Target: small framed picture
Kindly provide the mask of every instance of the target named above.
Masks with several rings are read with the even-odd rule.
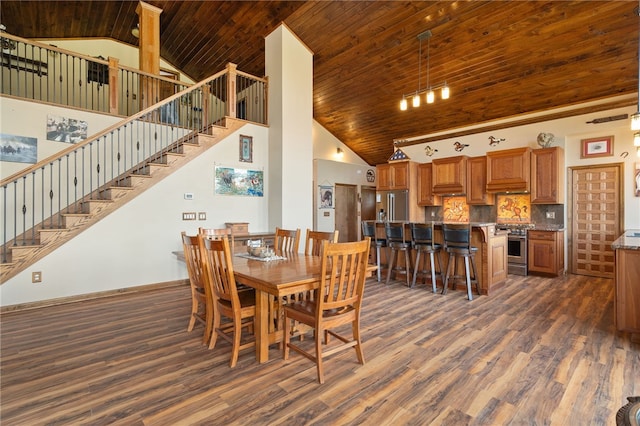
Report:
[[[244,162],[249,162],[249,163],[253,162],[252,155],[253,155],[252,136],[240,135],[239,146],[239,161]]]
[[[613,146],[614,136],[607,136],[598,138],[584,139],[581,140],[581,158],[585,159],[586,158],[598,157],[611,156],[613,155]]]

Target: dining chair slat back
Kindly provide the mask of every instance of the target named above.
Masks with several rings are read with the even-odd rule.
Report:
[[[274,242],[274,249],[281,253],[297,253],[299,249],[300,235],[300,229],[298,228],[294,230],[289,230],[276,227],[275,237]]]
[[[339,242],[338,241],[339,230],[328,232],[320,231],[316,231],[307,229],[306,233],[305,246],[305,255],[310,255],[321,256],[322,241],[327,241],[333,243]]]
[[[190,285],[192,302],[190,319],[188,325],[187,331],[191,332],[194,328],[196,320],[200,322],[204,325],[203,338],[203,343],[207,344],[210,339],[212,329],[213,315],[213,300],[212,291],[207,282],[204,276],[203,265],[200,250],[198,236],[188,236],[184,230],[181,234],[183,249]]]
[[[229,239],[231,251],[233,254],[235,251],[235,239],[231,228],[208,228],[198,227],[198,235],[203,235],[211,239],[220,239],[225,236]]]
[[[324,357],[349,348],[354,348],[360,365],[365,363],[360,334],[360,315],[367,271],[370,238],[366,236],[364,240],[356,242],[336,243],[323,242],[321,269],[322,273],[317,298],[313,301],[297,301],[284,307],[284,358],[288,359],[290,348],[316,363],[318,381],[324,384],[323,363]],[[291,321],[302,323],[314,328],[315,348],[309,352],[300,344],[291,342]],[[351,330],[352,337],[345,336],[343,330],[339,333],[334,329],[349,324],[352,325],[344,330]],[[331,345],[330,336],[335,336],[339,343]],[[321,345],[324,338],[325,348]]]
[[[255,346],[255,340],[252,335],[242,342],[242,328],[252,330],[256,309],[254,291],[238,291],[234,274],[231,252],[228,239],[224,236],[220,239],[210,239],[201,234],[199,237],[200,247],[203,259],[205,276],[213,290],[214,304],[213,331],[209,346],[212,350],[215,346],[217,337],[221,337],[233,345],[230,366],[235,368],[240,350]],[[229,322],[222,324],[221,319],[222,315],[229,318]]]

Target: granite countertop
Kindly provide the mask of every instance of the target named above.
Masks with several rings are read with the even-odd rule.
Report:
[[[551,224],[535,224],[535,228],[531,228],[534,230],[547,231],[565,231],[565,229],[563,225]]]
[[[481,227],[495,225],[497,224],[494,222],[447,222],[445,223],[454,224],[469,224],[473,227]],[[428,223],[426,224],[432,223],[435,225],[441,225],[446,222],[442,221],[425,221],[419,223]],[[393,222],[399,222],[403,223],[408,224],[412,223],[412,221],[390,221]],[[383,224],[387,222],[388,221],[376,221],[376,224]]]
[[[640,230],[626,230],[624,234],[614,241],[610,246],[614,249],[621,249],[640,250]]]

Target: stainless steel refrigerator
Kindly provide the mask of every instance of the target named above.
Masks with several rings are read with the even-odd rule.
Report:
[[[376,204],[378,215],[377,219],[384,221],[405,221],[409,220],[409,205],[408,190],[396,190],[394,191],[378,191],[376,195]]]

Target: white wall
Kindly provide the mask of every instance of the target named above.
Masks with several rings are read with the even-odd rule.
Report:
[[[199,227],[224,227],[226,222],[249,222],[249,232],[269,231],[267,214],[268,193],[263,197],[224,196],[214,194],[214,165],[263,170],[268,176],[268,128],[247,124],[241,129],[115,212],[108,216],[32,266],[0,286],[0,297],[2,306],[45,300],[188,278],[185,266],[170,253],[182,249],[179,235],[182,230],[194,235]],[[253,136],[253,164],[238,162],[239,134]],[[206,212],[207,221],[182,221],[182,212]],[[31,284],[32,271],[41,271],[43,280],[40,284]],[[184,193],[193,193],[194,199],[189,201],[184,198]]]
[[[311,228],[313,224],[312,194],[313,170],[312,118],[313,112],[312,101],[313,81],[312,54],[286,26],[282,25],[268,35],[265,41],[265,70],[269,80],[269,123],[271,130],[269,137],[271,168],[270,175],[270,223],[272,228],[276,226],[292,229],[298,228],[302,229]]]
[[[71,144],[46,140],[47,115],[53,115],[85,121],[88,125],[88,136],[95,134],[120,121],[121,118],[98,113],[71,109],[25,101],[11,98],[0,97],[0,133],[37,138],[37,160],[40,161],[69,147]],[[9,162],[0,162],[0,179],[5,178],[11,175],[31,166],[33,164]]]

